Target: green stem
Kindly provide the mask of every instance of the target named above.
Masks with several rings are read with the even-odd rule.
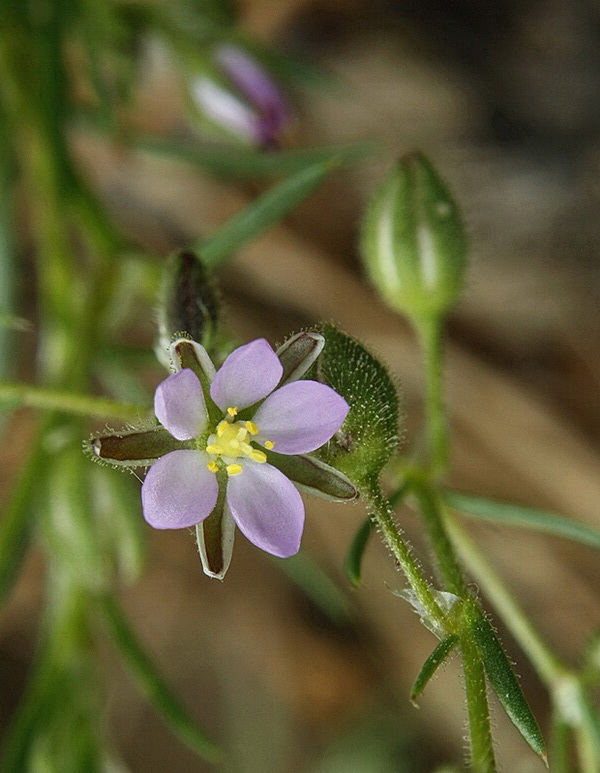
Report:
[[[443,347],[442,320],[437,317],[420,321],[416,327],[424,357],[425,369],[425,401],[426,423],[430,461],[430,469],[432,476],[438,477],[444,474],[448,467],[450,455],[449,450],[449,436],[445,408],[443,400],[442,379]]]
[[[0,382],[0,403],[8,402],[10,407],[23,406],[46,410],[58,411],[69,414],[97,418],[113,417],[126,421],[137,420],[146,413],[145,409],[138,405],[72,392],[58,390],[22,383]]]
[[[471,766],[474,773],[492,773],[496,771],[485,672],[484,668],[475,643],[468,632],[463,632],[460,643],[462,654],[469,723]]]
[[[420,512],[423,518],[433,552],[445,585],[445,589],[462,598],[469,598],[469,591],[459,564],[456,558],[454,548],[447,534],[442,514],[440,497],[430,486],[422,482],[411,481],[411,489],[417,500]]]
[[[361,491],[366,501],[371,517],[380,530],[385,543],[398,563],[418,601],[427,617],[441,627],[445,632],[449,633],[447,616],[440,607],[433,594],[431,587],[425,579],[408,545],[404,540],[394,518],[393,511],[387,498],[379,486],[378,482],[374,481],[368,484]]]
[[[552,763],[554,773],[572,773],[573,769],[570,758],[571,729],[565,721],[560,712],[555,710],[552,720],[551,739],[551,747],[550,747]]]

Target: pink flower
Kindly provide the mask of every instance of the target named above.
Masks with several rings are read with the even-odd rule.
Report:
[[[155,413],[162,426],[177,440],[185,443],[185,447],[162,455],[150,467],[142,487],[143,516],[155,529],[184,528],[201,523],[220,507],[223,511],[223,533],[233,532],[233,522],[252,543],[274,556],[287,557],[298,552],[304,525],[304,506],[299,492],[290,479],[267,460],[270,450],[283,455],[304,455],[324,445],[340,428],[349,410],[347,402],[329,386],[310,380],[295,380],[279,386],[283,371],[281,361],[266,340],[258,339],[235,350],[216,372],[205,350],[197,343],[185,341],[195,354],[196,372],[174,356],[178,370],[159,385],[155,395]],[[174,353],[180,341],[170,347]]]

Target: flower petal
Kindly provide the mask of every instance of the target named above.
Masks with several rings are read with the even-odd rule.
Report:
[[[284,104],[279,87],[269,73],[244,51],[237,46],[231,45],[221,45],[216,52],[216,59],[230,79],[251,102],[265,109],[269,108],[276,109],[284,115],[288,113]]]
[[[163,426],[178,440],[186,440],[194,438],[205,428],[207,421],[206,407],[200,382],[192,370],[186,368],[168,377],[157,387],[154,402],[155,414]]]
[[[246,462],[242,473],[229,479],[227,489],[227,504],[236,523],[244,535],[259,548],[273,555],[284,558],[295,554],[299,549],[304,523],[304,507],[301,496],[289,479],[272,465]]]
[[[226,411],[228,407],[234,406],[241,410],[266,397],[278,384],[283,371],[282,365],[269,343],[264,339],[258,339],[236,349],[229,355],[215,376],[210,389],[211,397],[221,410]]]
[[[349,410],[349,406],[344,399],[328,386],[315,381],[301,380],[284,385],[271,394],[259,408],[253,418],[254,423],[258,426],[260,434],[259,442],[272,441],[276,452],[284,454],[303,454],[317,449],[329,440],[341,426]]]
[[[160,529],[172,529],[189,527],[205,519],[214,509],[218,494],[218,485],[216,476],[206,468],[208,456],[202,452],[191,450],[179,450],[170,453],[157,460],[149,470],[142,486],[142,502],[144,517],[151,526]]]
[[[247,105],[231,93],[206,77],[202,77],[194,81],[191,88],[192,96],[199,108],[210,120],[249,142],[258,143],[262,141],[262,133],[259,119],[256,113]]]

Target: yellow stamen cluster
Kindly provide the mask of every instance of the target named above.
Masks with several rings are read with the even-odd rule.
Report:
[[[225,469],[230,477],[238,475],[243,471],[243,465],[238,462],[243,456],[257,463],[265,463],[267,458],[264,452],[253,447],[248,440],[259,434],[259,429],[253,421],[233,421],[238,412],[237,406],[229,406],[227,410],[227,417],[218,424],[215,433],[209,436],[206,448],[206,452],[210,455],[222,459],[225,464]],[[217,459],[213,459],[206,465],[211,472],[216,473],[220,468]],[[272,449],[275,444],[271,441],[265,441],[264,444],[267,449]]]

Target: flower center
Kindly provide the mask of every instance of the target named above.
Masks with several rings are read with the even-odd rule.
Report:
[[[258,463],[265,463],[267,458],[264,452],[253,447],[250,442],[253,436],[259,435],[259,429],[253,421],[233,421],[237,413],[236,407],[228,407],[227,412],[227,418],[223,419],[216,427],[216,432],[210,435],[207,440],[206,452],[213,458],[207,465],[209,470],[216,473],[223,465],[229,476],[239,475],[243,470],[242,460],[249,459]],[[273,448],[274,444],[270,440],[263,443],[267,449]]]

